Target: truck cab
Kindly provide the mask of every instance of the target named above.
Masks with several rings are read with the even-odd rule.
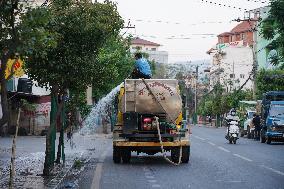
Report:
[[[266,119],[265,118],[265,123],[262,128],[261,133],[261,141],[262,143],[266,142],[267,144],[271,144],[272,141],[280,141],[284,142],[284,101],[272,101],[271,100],[270,105],[266,112],[264,112]]]

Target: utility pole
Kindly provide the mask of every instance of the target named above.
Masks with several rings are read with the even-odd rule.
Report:
[[[121,35],[124,36],[125,35],[129,28],[130,29],[135,29],[135,25],[133,26],[132,27],[131,23],[129,18],[127,26],[124,26],[123,29],[128,29]]]
[[[253,99],[256,100],[256,78],[257,68],[258,66],[256,54],[257,54],[256,50],[257,38],[257,28],[256,30],[257,25],[251,25],[250,22],[253,21],[257,22],[262,20],[262,18],[260,16],[260,12],[253,13],[253,18],[251,18],[251,11],[248,11],[244,14],[247,14],[247,17],[243,19],[237,18],[239,19],[232,20],[238,22],[245,21],[249,22],[249,23],[251,26],[251,30],[253,33],[253,42],[252,48],[253,60],[253,66],[251,75],[252,75],[253,88],[252,89],[253,95]]]
[[[197,64],[196,69],[196,74],[195,87],[195,114],[197,111],[197,91],[198,77],[198,67],[199,67]]]
[[[128,22],[127,26],[125,26],[122,28],[129,29],[135,29],[135,24],[133,27],[130,21],[129,19]]]
[[[197,64],[196,68],[195,83],[195,107],[194,111],[195,109],[194,114],[194,123],[197,124],[197,92],[198,78],[198,70],[199,66]]]

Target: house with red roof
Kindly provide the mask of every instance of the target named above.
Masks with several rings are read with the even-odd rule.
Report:
[[[166,51],[160,51],[159,48],[161,46],[160,44],[136,37],[137,38],[132,39],[130,47],[131,49],[129,50],[133,53],[137,52],[138,51],[144,52],[148,54],[151,61],[154,61],[160,63],[168,63],[168,52]]]
[[[231,31],[227,31],[217,35],[218,41],[216,45],[207,51],[207,54],[211,55],[210,81],[211,87],[220,82],[228,92],[241,87],[244,86],[243,89],[252,89],[251,73],[253,65],[253,54],[254,36],[254,32],[253,30],[256,24],[256,21],[243,21],[234,27]]]
[[[256,21],[243,21],[232,29],[230,32],[224,32],[218,35],[218,44],[231,43],[238,41],[242,41],[243,46],[249,46],[253,45],[253,29],[255,26]]]

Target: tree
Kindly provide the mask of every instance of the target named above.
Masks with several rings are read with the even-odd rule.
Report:
[[[52,140],[51,133],[54,128],[57,117],[61,115],[68,88],[71,91],[83,91],[92,84],[98,71],[105,67],[100,67],[97,57],[100,49],[110,37],[118,35],[120,30],[123,26],[123,21],[118,12],[115,4],[109,1],[92,3],[88,0],[75,1],[71,0],[58,0],[53,2],[47,7],[39,7],[28,10],[22,19],[20,36],[22,41],[21,45],[23,54],[27,57],[25,65],[28,74],[30,78],[37,81],[40,86],[44,86],[51,89],[51,94],[57,109],[55,114],[51,113],[52,118],[46,139],[46,152],[44,168],[44,175],[49,175],[52,167],[54,158],[51,152],[52,148]]]
[[[284,24],[283,26],[284,20],[284,1],[282,0],[270,0],[270,5],[269,16],[264,20],[263,21],[261,25],[261,33],[265,39],[272,40],[272,43],[266,47],[272,49],[277,49],[279,53],[279,56],[272,57],[271,63],[274,65],[278,65],[282,62],[284,61]],[[281,66],[283,70],[284,65],[282,64]]]
[[[280,69],[272,70],[265,70],[263,69],[258,72],[256,80],[257,90],[257,95],[258,99],[262,99],[262,94],[268,91],[283,91],[284,89],[284,70]]]
[[[155,74],[153,74],[153,78],[162,79],[166,79],[167,75],[166,67],[165,64],[156,62],[155,64],[156,70],[155,69]]]

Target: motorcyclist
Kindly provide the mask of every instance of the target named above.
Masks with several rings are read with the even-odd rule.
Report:
[[[229,133],[230,122],[232,121],[236,121],[239,122],[240,120],[236,113],[236,110],[233,108],[232,108],[229,113],[229,115],[225,118],[227,125],[227,137]]]

